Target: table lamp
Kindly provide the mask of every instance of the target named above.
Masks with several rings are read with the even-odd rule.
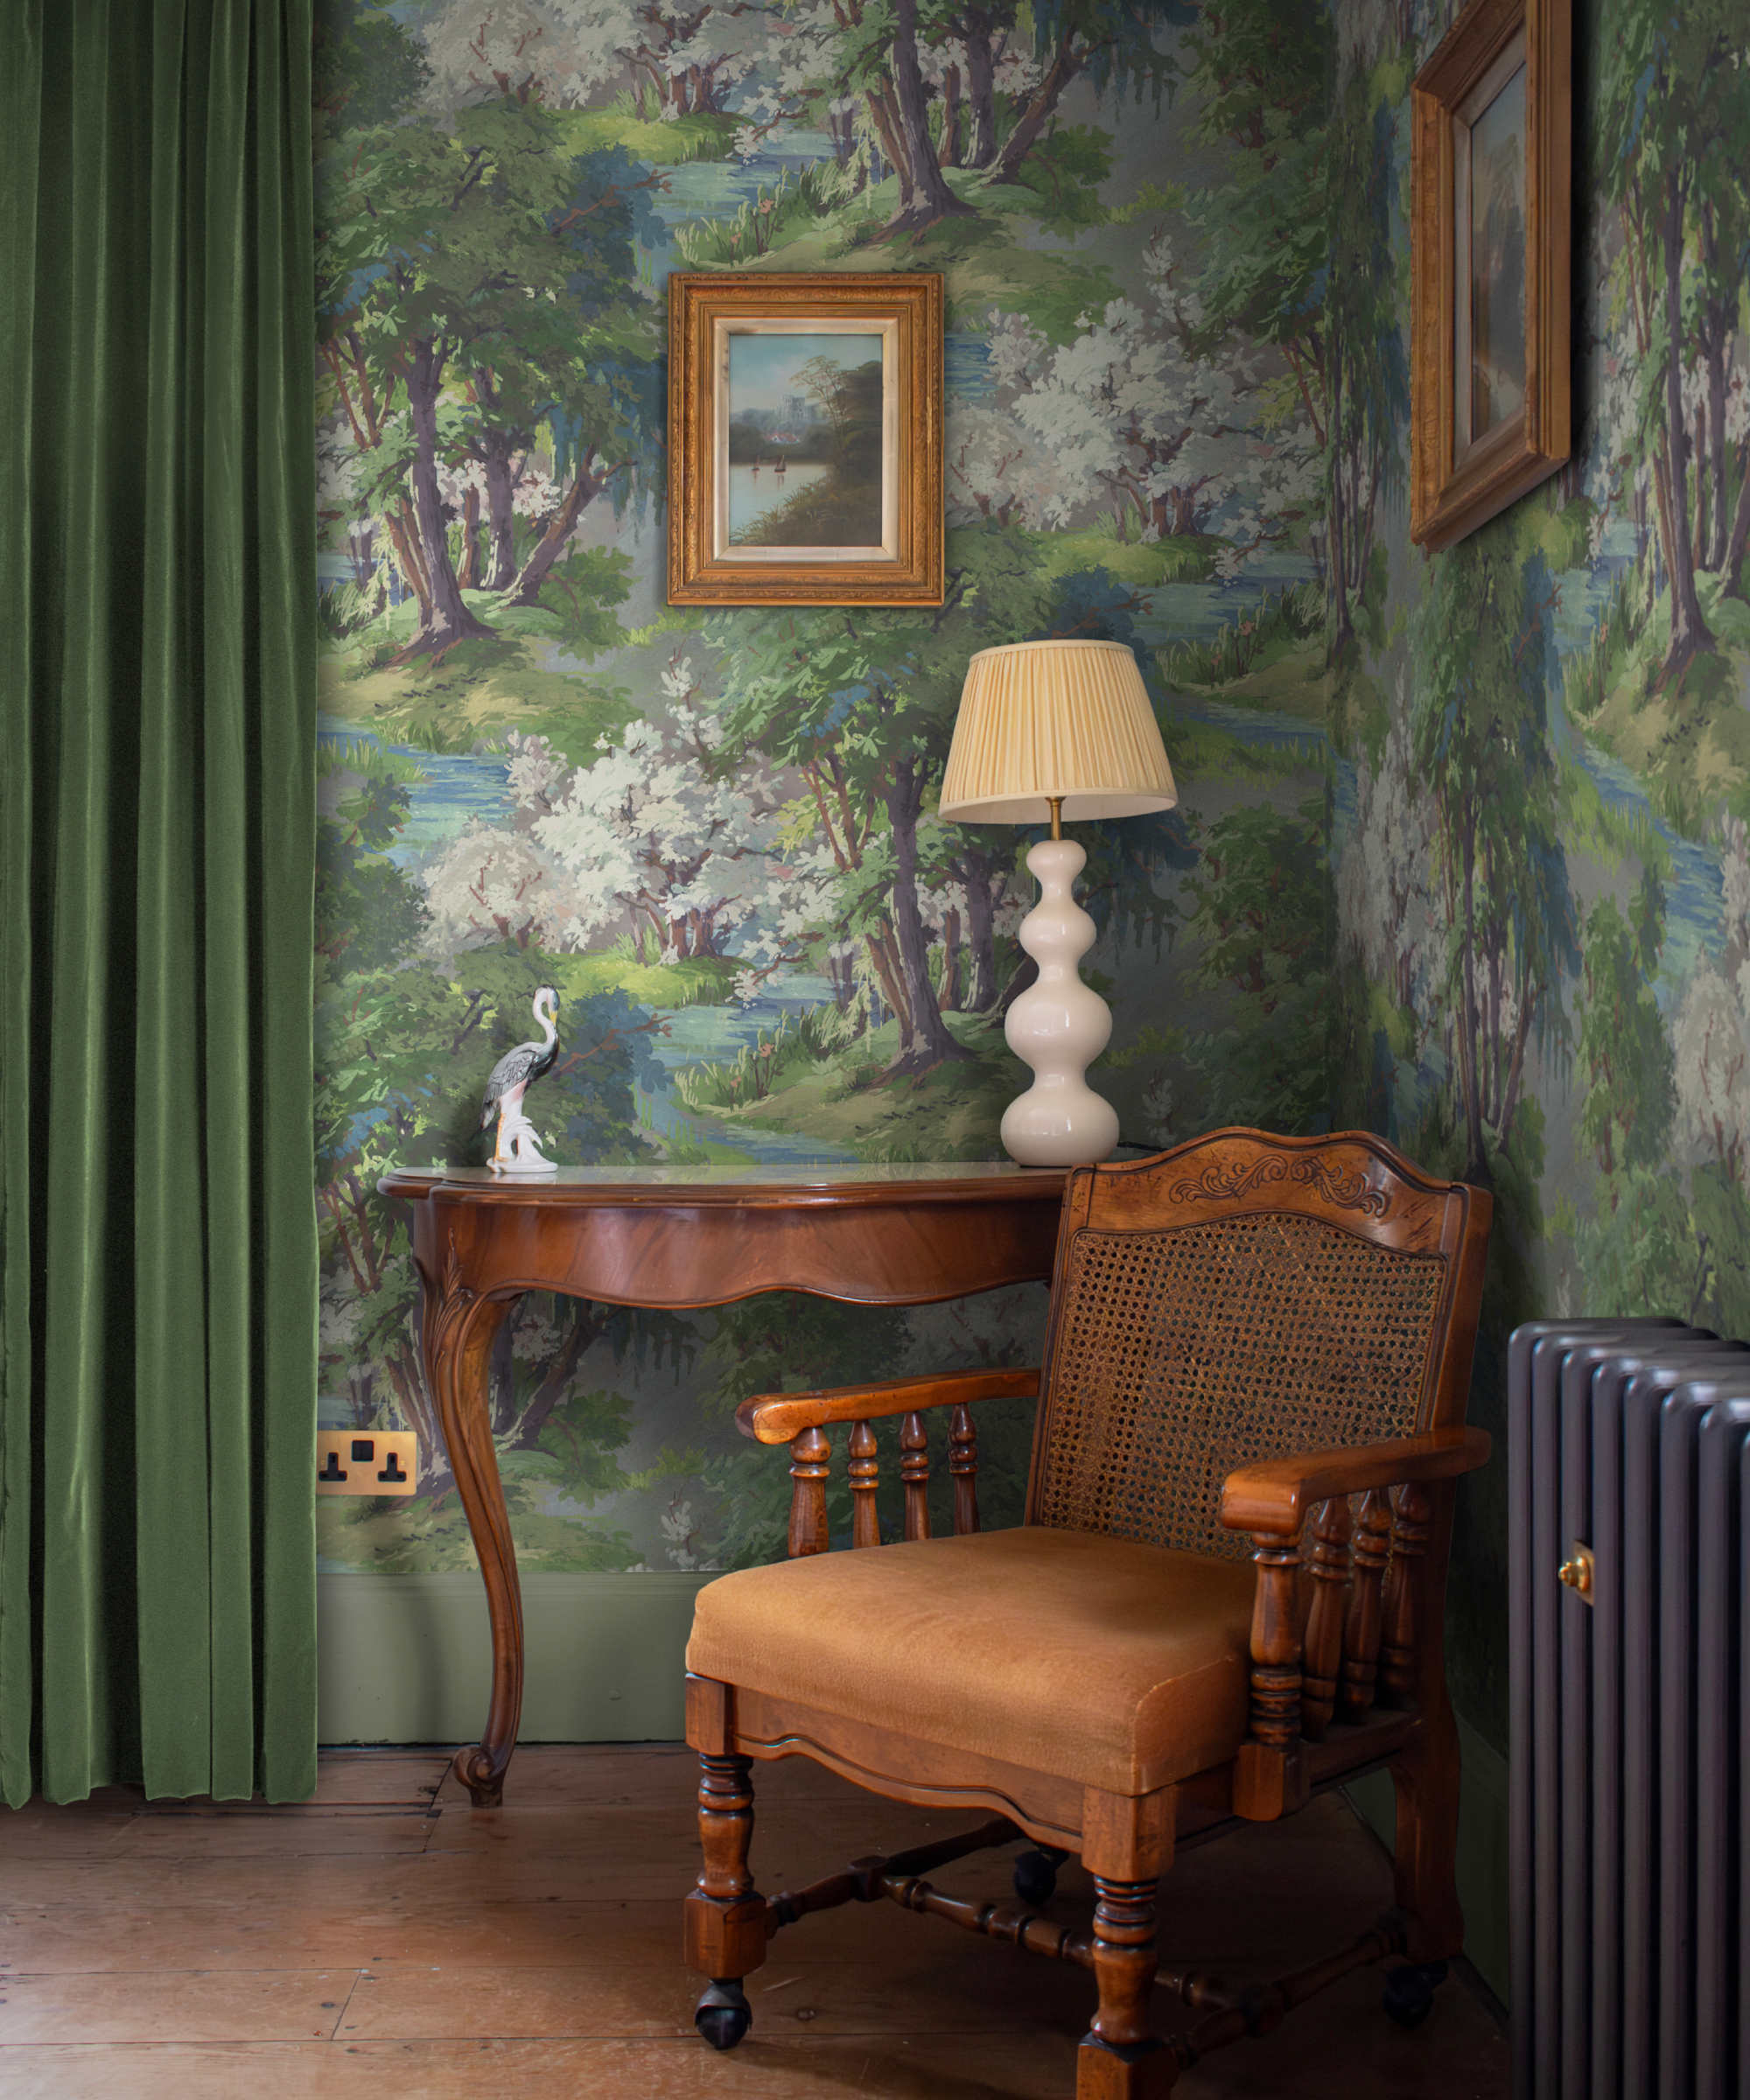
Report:
[[[1032,848],[1026,864],[1040,886],[1040,899],[1018,930],[1021,943],[1038,965],[1038,981],[1012,1004],[1004,1028],[1009,1046],[1034,1072],[1032,1084],[1005,1110],[1000,1133],[1009,1155],[1025,1166],[1054,1166],[1095,1162],[1109,1156],[1119,1140],[1116,1112],[1085,1082],[1085,1069],[1109,1041],[1112,1018],[1104,1001],[1080,979],[1077,965],[1096,938],[1095,923],[1074,900],[1072,885],[1087,861],[1082,847],[1062,837],[1062,822],[1142,815],[1174,807],[1178,793],[1144,682],[1130,647],[1106,640],[1060,640],[1005,645],[980,651],[970,659],[942,792],[940,816],[963,822],[1051,823],[1051,838]]]

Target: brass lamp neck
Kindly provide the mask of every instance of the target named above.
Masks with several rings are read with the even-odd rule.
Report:
[[[1050,836],[1053,841],[1060,841],[1062,837],[1061,816],[1064,798],[1060,796],[1047,797],[1050,816]]]

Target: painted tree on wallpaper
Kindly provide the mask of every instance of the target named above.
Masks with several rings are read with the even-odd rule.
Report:
[[[1354,1105],[1474,1179],[1502,1180],[1529,1253],[1546,1228],[1538,1197],[1553,1115],[1597,1175],[1569,1180],[1558,1207],[1577,1259],[1576,1297],[1719,1314],[1741,1228],[1714,1216],[1678,1256],[1675,1212],[1711,1211],[1726,1159],[1699,1098],[1683,1109],[1673,1049],[1718,972],[1712,959],[1731,938],[1718,900],[1746,786],[1745,641],[1750,632],[1732,521],[1747,514],[1743,300],[1750,96],[1745,28],[1733,10],[1610,1],[1579,32],[1603,68],[1578,126],[1590,143],[1592,243],[1580,262],[1589,382],[1577,460],[1543,491],[1448,553],[1426,561],[1397,543],[1376,583],[1372,632],[1350,650],[1338,619],[1334,721],[1358,766],[1357,809],[1338,877],[1342,943],[1351,970],[1342,1082]],[[1393,283],[1383,210],[1358,214],[1358,200],[1404,200],[1404,82],[1446,24],[1358,8],[1348,13],[1338,125],[1372,147],[1334,200],[1334,292],[1350,269]],[[1680,860],[1687,927],[1676,956],[1666,933],[1672,875]],[[1675,1134],[1691,1174],[1648,1201]],[[1725,1068],[1696,1062],[1690,1096]],[[1648,1229],[1638,1255],[1622,1242],[1638,1218]],[[1387,458],[1380,479],[1390,488],[1402,460]]]
[[[1111,635],[1138,648],[1186,798],[1171,817],[1085,830],[1086,886],[1121,1013],[1105,1081],[1139,1145],[1234,1118],[1300,1129],[1322,1120],[1335,998],[1328,923],[1327,606],[1368,587],[1377,431],[1328,404],[1361,353],[1327,326],[1322,192],[1332,26],[1320,8],[956,4],[622,7],[614,0],[326,0],[318,50],[326,810],[319,1000],[326,1397],[334,1421],[405,1420],[422,1432],[425,1467],[411,1505],[325,1504],[330,1563],[388,1569],[462,1564],[468,1549],[424,1385],[405,1219],[374,1193],[384,1166],[474,1158],[479,1085],[542,982],[561,990],[565,1058],[540,1108],[556,1158],[613,1162],[997,1158],[999,1111],[1020,1082],[1001,1023],[1028,970],[1013,930],[1030,898],[1024,833],[942,823],[934,810],[966,658],[979,646],[1046,634]],[[661,603],[663,281],[669,268],[816,268],[942,269],[949,287],[949,584],[942,609],[679,614]],[[782,1471],[724,1433],[733,1403],[762,1382],[821,1382],[909,1362],[1026,1361],[1038,1345],[1038,1291],[914,1315],[764,1301],[690,1320],[529,1300],[493,1365],[494,1424],[520,1550],[531,1565],[620,1567],[760,1558],[781,1538]],[[998,1501],[1019,1494],[1027,1434],[1023,1411],[986,1437]],[[1217,177],[1191,191],[1173,178],[1186,155]]]
[[[1633,374],[1625,388],[1634,433],[1630,456],[1650,474],[1665,592],[1666,646],[1658,676],[1661,686],[1674,686],[1717,641],[1700,595],[1703,577],[1736,580],[1750,514],[1741,494],[1730,525],[1731,483],[1743,480],[1741,407],[1735,432],[1728,430],[1728,397],[1742,394],[1742,375],[1732,369],[1750,239],[1745,195],[1745,148],[1750,144],[1750,97],[1742,75],[1746,38],[1741,10],[1713,0],[1679,10],[1617,2],[1606,9],[1598,163],[1604,200],[1614,212],[1620,242],[1612,287],[1630,319]]]
[[[1407,323],[1407,82],[1450,22],[1446,10],[1347,4],[1339,10],[1328,330],[1348,301],[1395,324],[1347,381],[1371,449],[1375,556],[1331,621],[1331,729],[1354,782],[1336,838],[1336,1115],[1382,1128],[1426,1164],[1493,1186],[1499,1207],[1488,1337],[1496,1346],[1515,1318],[1563,1310],[1656,1312],[1750,1333],[1750,1219],[1741,1111],[1750,1066],[1745,816],[1750,813],[1750,620],[1742,561],[1750,504],[1745,288],[1750,222],[1750,22],[1714,0],[1601,0],[1578,11],[1579,184],[1588,240],[1577,249],[1579,430],[1570,467],[1468,540],[1431,559],[1409,548],[1399,488],[1406,437],[1397,367]],[[1501,1601],[1500,1527],[1487,1484],[1458,1543],[1459,1593],[1483,1622]],[[1500,1732],[1499,1633],[1459,1647],[1460,1703]],[[1481,1418],[1498,1403],[1495,1358],[1484,1348]]]
[[[1186,804],[1172,821],[1092,832],[1088,894],[1124,974],[1106,1082],[1136,1141],[1162,1144],[1218,1121],[1373,1123],[1431,1166],[1492,1184],[1502,1206],[1494,1322],[1560,1305],[1658,1309],[1750,1327],[1750,857],[1746,843],[1746,32],[1725,7],[1608,0],[1581,27],[1600,71],[1582,82],[1584,424],[1572,467],[1471,540],[1431,562],[1405,543],[1407,88],[1446,12],[1376,4],[1029,11],[921,5],[900,24],[850,7],[670,12],[518,3],[326,14],[323,242],[328,762],[322,1028],[331,1408],[427,1424],[403,1225],[372,1192],[387,1161],[465,1157],[475,1065],[521,1033],[534,982],[562,985],[571,1056],[560,1156],[576,1159],[983,1157],[1013,1080],[999,1026],[1018,976],[1024,837],[939,822],[933,806],[964,655],[1030,632],[1113,634],[1142,649]],[[660,317],[668,267],[805,268],[941,267],[950,285],[950,598],[940,614],[673,614],[660,603]],[[1025,1354],[1025,1306],[874,1319],[804,1303],[667,1325],[593,1307],[530,1306],[496,1370],[496,1420],[522,1550],[554,1566],[754,1557],[772,1548],[780,1483],[720,1432],[746,1381],[858,1376],[876,1363]],[[440,1565],[466,1553],[437,1444],[415,1509],[335,1518],[329,1550],[360,1565]],[[688,1396],[666,1449],[637,1429],[678,1375]]]
[[[1089,830],[1088,891],[1119,1018],[1103,1077],[1131,1140],[1153,1146],[1221,1122],[1370,1124],[1427,1166],[1492,1186],[1500,1218],[1475,1410],[1493,1420],[1500,1342],[1514,1318],[1564,1309],[1664,1311],[1750,1333],[1750,24],[1724,0],[1592,0],[1579,10],[1578,441],[1571,467],[1469,540],[1431,560],[1406,542],[1408,84],[1452,17],[1445,0],[1179,0],[1154,10],[805,1],[757,9],[508,0],[380,8],[337,0],[321,32],[326,776],[321,1005],[325,1314],[332,1419],[402,1419],[426,1432],[428,1467],[412,1507],[326,1505],[324,1550],[342,1565],[458,1565],[467,1550],[423,1388],[404,1222],[373,1193],[383,1164],[467,1158],[480,1078],[542,981],[563,989],[568,1059],[548,1106],[557,1156],[604,1162],[987,1157],[1014,1074],[1000,1027],[1022,976],[1023,836],[941,823],[934,803],[960,673],[971,648],[1035,633],[1108,634],[1138,648],[1186,800],[1172,819]],[[660,321],[668,270],[819,268],[942,269],[949,286],[949,598],[939,613],[676,613],[662,604]],[[784,1472],[724,1432],[746,1392],[934,1364],[1030,1359],[1039,1292],[917,1315],[759,1299],[710,1319],[667,1320],[549,1300],[526,1305],[494,1368],[494,1422],[521,1551],[536,1566],[732,1564],[780,1549]],[[1500,1733],[1498,1481],[1473,1485],[1455,1551],[1453,1672],[1467,1714]],[[999,1511],[1026,1467],[1022,1409],[987,1444]]]

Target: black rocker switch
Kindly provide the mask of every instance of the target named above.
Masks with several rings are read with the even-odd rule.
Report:
[[[405,1482],[409,1477],[405,1470],[400,1467],[397,1456],[393,1447],[387,1455],[387,1464],[385,1468],[378,1472],[376,1476],[380,1482]]]
[[[326,1463],[324,1468],[318,1472],[317,1478],[321,1480],[333,1482],[345,1481],[348,1477],[346,1472],[340,1467],[338,1450],[330,1449],[326,1454]]]
[[[356,1438],[352,1440],[351,1457],[354,1463],[368,1463],[374,1458],[374,1439]]]

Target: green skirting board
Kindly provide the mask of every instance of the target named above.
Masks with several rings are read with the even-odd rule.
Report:
[[[484,1591],[477,1574],[318,1575],[318,1738],[325,1745],[474,1740],[485,1717],[490,1679],[490,1640]],[[683,1657],[694,1598],[710,1573],[530,1573],[522,1579],[527,1671],[521,1741],[676,1740],[683,1734]],[[1508,1987],[1507,1885],[1507,1762],[1460,1717],[1463,1783],[1459,1835],[1458,1890],[1466,1916],[1468,1957],[1504,2003]],[[1390,1846],[1395,1815],[1390,1780],[1381,1773],[1348,1788],[1359,1812]]]
[[[473,1572],[398,1575],[318,1574],[318,1740],[325,1745],[475,1740],[486,1717],[492,1671],[489,1627],[482,1582]],[[683,1736],[683,1658],[695,1593],[712,1575],[670,1571],[634,1575],[586,1572],[531,1574],[522,1578],[526,1673],[521,1741],[675,1740]]]

